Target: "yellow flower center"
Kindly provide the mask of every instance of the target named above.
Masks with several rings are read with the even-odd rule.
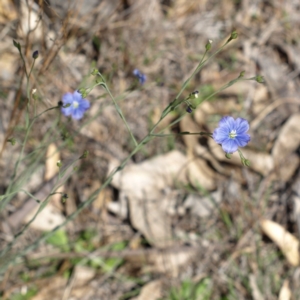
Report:
[[[79,106],[79,103],[76,101],[73,102],[73,107],[76,108]]]
[[[229,138],[234,139],[237,135],[236,130],[232,130],[229,134]]]

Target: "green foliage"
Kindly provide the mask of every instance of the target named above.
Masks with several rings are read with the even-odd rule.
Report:
[[[69,242],[67,234],[65,230],[57,230],[53,235],[46,239],[46,241],[47,243],[59,248],[63,251],[68,252],[70,249]]]
[[[14,40],[13,39],[13,44],[19,51],[20,52],[21,51],[21,47],[20,43],[19,43]]]
[[[38,290],[35,288],[30,288],[26,293],[26,294],[21,293],[15,294],[9,299],[13,300],[29,300],[34,296],[37,294]]]
[[[201,282],[195,283],[189,280],[186,280],[182,282],[180,287],[178,288],[172,288],[169,295],[168,299],[171,300],[209,300],[212,293],[211,282],[210,278],[205,278],[200,281]]]
[[[101,267],[104,272],[112,272],[120,266],[124,261],[122,258],[118,257],[112,257],[105,259],[104,259],[101,257],[96,257],[91,259],[89,264],[94,268]],[[127,243],[123,241],[123,242],[116,243],[110,246],[108,250],[113,251],[120,251],[126,248]]]
[[[92,42],[94,47],[95,47],[97,51],[100,51],[101,45],[101,41],[99,37],[95,36],[93,36]]]
[[[216,91],[215,90],[213,86],[214,85],[208,84],[204,84],[206,85],[202,85],[199,89],[199,96],[194,101],[195,104],[198,105],[203,102],[203,100],[207,98]],[[210,97],[210,101],[214,100],[213,96],[211,99]]]
[[[167,149],[166,153],[167,152],[171,151],[175,149],[175,137],[173,136],[168,136],[167,139]]]
[[[81,258],[72,259],[73,264],[83,263],[88,265],[94,268],[101,268],[105,272],[110,272],[117,268],[123,263],[123,259],[118,257],[113,257],[105,259],[99,256],[100,257],[92,257],[85,260],[79,259]],[[83,231],[77,241],[75,242],[74,247],[75,252],[81,253],[82,252],[91,252],[96,250],[96,246],[93,241],[96,234],[94,230],[87,230]],[[105,249],[102,250],[113,251],[120,251],[126,248],[127,243],[124,241],[110,245]]]
[[[81,233],[79,237],[76,241],[74,245],[74,250],[79,253],[85,251],[90,252],[95,250],[95,246],[93,243],[93,239],[96,233],[94,230],[88,229]]]

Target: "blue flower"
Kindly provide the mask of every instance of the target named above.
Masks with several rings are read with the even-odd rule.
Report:
[[[83,98],[81,94],[77,91],[76,91],[72,94],[73,93],[68,93],[64,94],[62,98],[63,104],[64,106],[68,104],[70,104],[70,106],[61,108],[62,113],[66,116],[70,116],[74,119],[78,120],[82,118],[85,112],[90,106],[90,104],[88,100],[84,99]]]
[[[233,117],[225,116],[220,120],[218,128],[214,130],[212,137],[219,144],[221,144],[224,151],[229,154],[234,152],[238,150],[238,147],[243,147],[247,145],[250,140],[250,135],[246,133],[249,129],[249,125],[248,121],[242,118],[237,118],[236,121]]]
[[[144,84],[146,80],[146,75],[142,73],[137,69],[136,68],[133,72],[133,76],[134,74],[138,79],[141,84]]]

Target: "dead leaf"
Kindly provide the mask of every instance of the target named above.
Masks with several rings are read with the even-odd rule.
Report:
[[[289,281],[287,280],[285,280],[282,287],[281,288],[279,294],[278,300],[290,300],[292,295],[291,291],[289,287]]]
[[[275,145],[274,145],[272,153],[275,159],[279,159],[283,156],[285,156],[289,154],[297,149],[300,143],[300,131],[299,126],[300,118],[300,114],[293,114],[284,125],[282,128],[278,138]]]
[[[17,19],[17,14],[14,4],[13,6],[13,1],[9,0],[1,0],[0,5],[0,23],[6,23],[13,20]]]
[[[16,65],[17,56],[13,53],[3,52],[5,53],[1,53],[0,62],[1,66],[0,71],[0,77],[2,78],[4,82],[13,80],[15,75],[17,64]]]
[[[57,165],[57,163],[60,159],[60,155],[58,149],[54,143],[51,143],[48,147],[46,156],[45,171],[44,179],[47,181],[51,179],[58,173],[59,169]]]
[[[262,85],[258,85],[255,90],[253,97],[253,111],[255,115],[256,115],[262,112],[266,107],[269,102],[268,99],[268,90],[266,86]],[[252,126],[249,127],[252,128]]]
[[[178,151],[173,151],[165,155],[161,155],[137,165],[129,165],[123,171],[116,174],[111,182],[115,187],[120,189],[120,199],[128,199],[129,215],[133,227],[143,233],[149,242],[159,247],[165,247],[173,243],[172,238],[171,223],[166,210],[169,203],[172,204],[172,192],[168,193],[169,188],[174,186],[178,183],[186,183],[186,167],[187,159],[183,154]],[[116,166],[111,165],[110,170]]]
[[[200,217],[206,217],[211,216],[211,215],[217,208],[222,199],[221,196],[221,190],[211,193],[209,196],[205,197],[195,194],[190,194],[187,198],[184,203],[184,207],[187,209],[190,209],[191,213]]]
[[[250,286],[252,291],[252,295],[254,300],[263,300],[264,298],[259,289],[257,285],[256,278],[254,274],[250,274],[249,276]]]
[[[290,264],[294,266],[298,266],[300,261],[299,254],[299,240],[293,235],[287,231],[280,225],[279,224],[272,221],[268,220],[265,219],[260,222],[260,224],[264,233],[279,247],[287,259]]]
[[[276,168],[275,169],[277,179],[281,180],[279,181],[285,182],[289,181],[298,169],[299,165],[299,158],[298,154],[295,153],[291,153],[291,154],[287,156],[285,160],[281,162],[280,166],[279,166]]]
[[[206,123],[207,116],[216,113],[216,111],[212,104],[208,102],[205,102],[198,106],[194,113],[194,117],[197,124],[201,125],[205,125]]]
[[[39,293],[30,299],[35,300],[41,300],[48,299],[50,294],[51,295],[51,299],[55,300],[57,299],[61,299],[65,288],[67,284],[68,280],[68,279],[61,276],[55,276],[57,277],[52,277],[51,280],[47,279],[47,285],[45,281],[43,285],[43,286],[38,289]]]
[[[105,188],[101,190],[101,191],[98,195],[96,200],[92,203],[93,207],[94,207],[98,210],[105,209],[108,203],[112,202],[113,196],[112,190],[107,188]]]
[[[250,162],[250,168],[266,176],[267,175],[273,170],[274,166],[274,164],[272,156],[267,153],[260,152],[245,148],[246,149],[242,149],[242,152],[246,159],[247,158]],[[226,159],[225,154],[220,145],[216,144],[216,143],[213,139],[209,139],[209,144],[210,148],[213,153],[220,161],[224,161],[228,163],[232,163],[237,165],[241,165],[241,161],[238,152],[233,153],[231,159]]]
[[[152,281],[144,285],[138,297],[132,298],[132,300],[156,300],[161,299],[161,298],[163,295],[163,290],[162,281],[160,280],[154,280],[156,281]]]
[[[74,273],[75,273],[74,277],[76,281],[76,286],[82,286],[86,284],[92,279],[93,279],[96,274],[96,270],[94,269],[93,268],[78,264],[78,265],[75,266]]]
[[[300,232],[300,198],[297,190],[296,189],[295,194],[293,198],[294,216],[294,217],[297,223],[298,228],[298,232]]]
[[[65,218],[57,208],[50,202],[49,202],[45,208],[38,214],[36,218],[30,225],[31,228],[42,231],[50,231],[65,221]],[[39,207],[36,207],[36,209],[32,211],[27,215],[25,219],[25,223],[29,222],[34,216],[37,211]]]
[[[144,268],[144,272],[153,272],[166,273],[175,278],[179,276],[180,272],[183,267],[188,265],[188,264],[197,254],[197,248],[185,248],[176,250],[177,251],[165,251],[149,256],[149,260],[151,264]]]
[[[220,168],[217,161],[211,154],[206,147],[199,144],[198,140],[200,136],[196,135],[183,135],[183,139],[187,147],[187,154],[189,161],[187,166],[188,170],[188,178],[191,184],[196,187],[200,186],[207,190],[215,189],[216,185],[216,177],[215,173],[208,165],[206,160],[210,161],[216,169]],[[198,124],[194,122],[190,116],[186,116],[180,123],[180,127],[181,131],[196,132],[200,132],[201,128]]]
[[[41,19],[39,15],[40,9],[39,7],[34,1],[30,0],[21,0],[20,3],[21,18],[20,19],[18,33],[20,36],[25,37],[31,30],[31,34],[35,39],[40,40],[43,36],[43,31],[42,26]]]
[[[58,174],[59,168],[58,169],[57,163],[60,159],[60,154],[58,150],[58,149],[54,143],[51,143],[48,147],[46,155],[45,169],[44,180],[47,181],[51,180],[51,179]],[[64,191],[64,186],[60,186],[56,192],[52,197],[51,201],[54,206],[61,211],[62,211],[63,207],[61,201],[61,195]]]
[[[206,161],[201,158],[195,158],[193,154],[188,153],[189,160],[188,165],[188,177],[189,181],[194,187],[198,188],[200,187],[206,190],[211,190],[215,189],[216,185],[216,181],[213,177],[213,172],[209,167],[206,162]]]
[[[272,150],[272,154],[274,161],[276,174],[280,180],[285,182],[289,180],[293,175],[297,169],[299,165],[299,156],[293,152],[299,147],[300,143],[300,129],[299,125],[300,119],[300,114],[293,114],[283,126],[276,141]]]
[[[264,74],[265,81],[266,81],[270,92],[274,95],[282,94],[280,93],[286,88],[288,79],[287,73],[288,71],[288,67],[286,64],[280,63],[275,59],[271,52],[271,48],[267,48],[269,49],[263,53],[260,53],[257,57],[258,63],[261,68],[261,73]],[[277,20],[274,20],[275,24],[274,23],[275,27],[271,26],[269,27],[274,29],[278,25],[276,24]]]
[[[290,300],[292,296],[292,293],[290,289],[288,280],[286,280],[284,281],[279,293],[278,300]]]

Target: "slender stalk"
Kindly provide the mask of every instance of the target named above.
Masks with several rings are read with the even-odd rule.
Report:
[[[158,137],[166,137],[173,136],[190,135],[194,135],[207,136],[211,137],[212,135],[211,133],[205,132],[198,132],[194,133],[188,132],[181,132],[179,133],[163,134],[151,134],[151,136]]]
[[[113,102],[116,109],[118,113],[125,125],[130,135],[132,140],[133,140],[135,146],[138,146],[138,143],[135,138],[124,116],[120,107],[108,88],[104,78],[100,72],[98,72],[98,74],[101,78],[104,81],[99,83],[108,93]]]

